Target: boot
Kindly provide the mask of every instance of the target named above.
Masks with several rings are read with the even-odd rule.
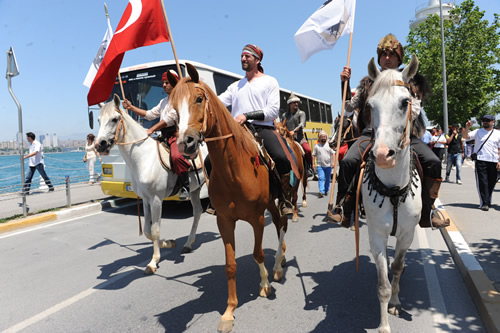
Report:
[[[435,200],[438,196],[440,185],[442,181],[442,178],[436,179],[424,176],[422,184],[422,211],[421,218],[419,223],[420,227],[425,228],[430,227],[433,229],[439,229],[450,225],[450,221],[447,217],[445,220],[444,216],[439,217],[436,213],[437,211],[434,205]]]
[[[279,208],[282,216],[286,215],[289,216],[293,215],[293,204],[292,206],[291,201],[292,189],[290,183],[290,173],[286,173],[288,174],[281,175],[281,189],[279,197]]]
[[[327,215],[327,222],[340,223],[344,228],[349,228],[351,224],[351,218],[354,207],[354,198],[349,194],[337,193],[336,204],[333,211],[328,210]]]
[[[190,197],[189,192],[189,176],[187,172],[183,174],[179,176],[178,175],[181,188],[179,192],[179,199],[182,200],[189,200]]]

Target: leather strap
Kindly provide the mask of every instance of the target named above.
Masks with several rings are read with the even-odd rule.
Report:
[[[299,179],[301,178],[299,173],[298,168],[295,161],[291,155],[289,150],[287,146],[285,146],[285,143],[284,143],[282,138],[277,131],[273,130],[272,132],[276,135],[282,147],[282,148],[286,155],[291,165],[292,170],[298,180]]]

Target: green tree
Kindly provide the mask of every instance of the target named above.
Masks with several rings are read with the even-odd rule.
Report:
[[[492,109],[490,103],[497,97],[497,93],[500,89],[500,71],[498,67],[500,56],[500,28],[499,15],[495,12],[492,24],[483,18],[485,12],[478,9],[473,0],[464,0],[461,4],[451,11],[449,20],[445,20],[443,24],[445,44],[448,109],[448,122],[464,124],[469,118],[485,114]],[[405,48],[406,58],[404,62],[408,62],[410,54],[416,54],[420,61],[419,71],[428,81],[432,89],[433,93],[424,106],[428,119],[438,124],[442,124],[443,116],[443,90],[440,19],[436,14],[429,17],[416,28],[410,31]]]

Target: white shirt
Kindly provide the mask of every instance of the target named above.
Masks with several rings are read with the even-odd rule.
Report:
[[[155,119],[159,117],[166,122],[167,127],[177,125],[177,112],[172,107],[168,100],[167,96],[160,101],[158,105],[149,110],[146,111],[145,119],[150,120]]]
[[[500,147],[500,131],[493,128],[493,133],[482,128],[479,128],[469,133],[470,139],[475,139],[474,149],[474,153],[477,153],[477,159],[482,161],[493,162],[497,163],[499,160],[499,155],[498,150]],[[480,151],[478,151],[482,144],[483,145]],[[488,139],[488,137],[491,133],[491,135]],[[488,140],[485,142],[486,138]]]
[[[38,153],[33,156],[29,157],[29,167],[33,167],[41,163],[43,164],[44,163],[43,156],[43,148],[40,142],[35,139],[31,144],[29,148],[29,154],[30,154],[36,151]]]
[[[264,120],[252,120],[252,124],[275,127],[273,121],[278,117],[280,104],[279,87],[278,81],[274,77],[267,75],[256,77],[250,83],[246,77],[230,85],[225,92],[218,97],[226,107],[230,105],[233,107],[231,112],[233,117],[249,112],[261,110],[264,112]]]
[[[320,143],[316,144],[314,147],[312,155],[316,157],[316,161],[318,166],[323,167],[331,167],[332,163],[332,155],[336,152],[329,146],[328,142],[324,143],[324,144],[320,142]]]
[[[435,143],[434,146],[436,148],[445,148],[445,144],[443,143],[439,143],[439,141],[446,141],[446,138],[444,134],[442,134],[438,136],[438,135],[433,136],[431,140],[431,143]]]

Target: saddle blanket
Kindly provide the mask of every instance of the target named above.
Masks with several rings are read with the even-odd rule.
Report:
[[[157,150],[160,162],[162,166],[165,170],[168,170],[173,171],[171,163],[170,153],[170,149],[165,143],[157,141]],[[190,164],[190,168],[189,172],[194,171],[201,169],[203,165],[203,161],[201,159],[199,155],[194,159],[194,166],[193,164],[193,160],[186,159]]]

